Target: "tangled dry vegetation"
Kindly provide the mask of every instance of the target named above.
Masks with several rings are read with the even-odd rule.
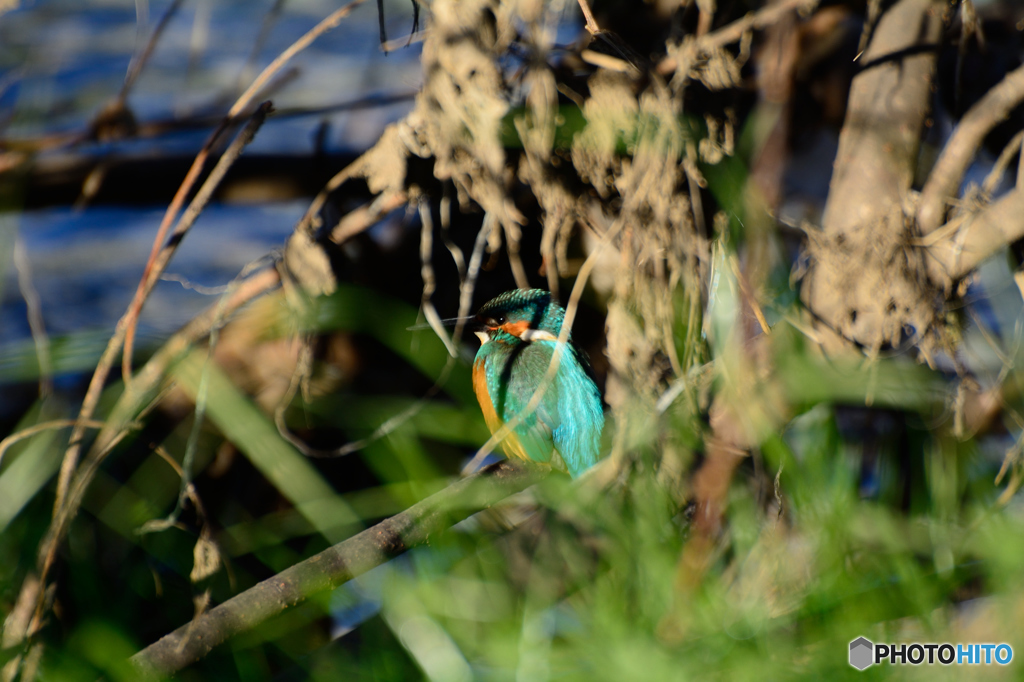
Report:
[[[773,305],[766,290],[772,270],[789,266],[772,232],[785,158],[762,149],[764,160],[730,190],[718,188],[710,205],[704,171],[735,152],[735,110],[715,103],[713,94],[741,87],[755,32],[766,34],[754,65],[760,100],[749,118],[764,117],[783,140],[800,39],[798,24],[810,19],[835,28],[834,8],[816,12],[816,1],[776,2],[711,32],[712,11],[698,3],[702,33],[670,36],[656,65],[630,48],[618,35],[588,22],[592,42],[571,59],[553,57],[553,2],[434,2],[423,54],[425,83],[412,113],[385,133],[381,141],[329,188],[360,176],[377,196],[369,215],[380,216],[379,207],[428,200],[434,181],[452,182],[462,208],[478,207],[485,215],[481,236],[491,253],[505,245],[518,285],[528,286],[518,250],[522,231],[539,225],[544,269],[552,292],[569,272],[567,249],[574,232],[581,232],[591,263],[585,273],[607,301],[607,399],[620,424],[614,451],[621,459],[631,448],[631,432],[649,434],[650,414],[664,413],[667,397],[684,397],[690,415],[711,411],[711,451],[745,452],[786,423],[793,409],[773,370],[768,325],[761,307]],[[945,27],[956,22],[965,42],[977,27],[941,1],[905,0],[874,14],[861,36],[860,70],[852,85],[829,195],[819,225],[802,224],[806,239],[798,280],[805,309],[782,316],[826,354],[877,357],[881,351],[914,349],[928,364],[957,355],[958,322],[945,312],[963,291],[961,285],[981,261],[1022,236],[1018,190],[995,202],[957,203],[955,188],[985,134],[1007,117],[1024,96],[1019,68],[971,110],[918,192],[921,139],[930,125],[938,46]],[[715,340],[713,306],[722,269],[728,273],[739,313]],[[701,499],[700,476],[685,483],[690,456],[662,467],[679,478],[680,499]],[[566,133],[565,102],[578,105],[586,126]],[[351,236],[354,224],[344,217],[331,234],[336,243]],[[410,158],[428,159],[429,178],[416,177]],[[536,201],[536,215],[524,215],[524,190]],[[514,71],[503,65],[513,45],[520,58]],[[722,382],[713,403],[708,391],[714,373]],[[321,226],[312,218],[299,227],[313,235]],[[672,460],[671,434],[661,452]],[[715,356],[717,375],[707,364]]]
[[[938,45],[955,21],[965,36],[971,27],[943,0],[871,2],[857,74],[852,80],[830,190],[819,225],[805,222],[797,272],[802,306],[778,303],[772,278],[791,264],[775,218],[785,160],[771,142],[786,138],[801,28],[816,22],[836,27],[836,8],[817,9],[817,0],[779,0],[729,22],[714,16],[714,3],[688,3],[695,30],[673,30],[666,43],[648,55],[637,54],[619,35],[588,19],[589,44],[570,51],[555,45],[555,28],[565,3],[530,0],[432,0],[422,54],[424,83],[412,110],[316,198],[289,241],[281,268],[254,276],[163,348],[135,376],[81,463],[77,461],[82,425],[60,476],[56,519],[40,550],[41,576],[26,581],[21,602],[39,604],[21,623],[21,637],[8,625],[6,647],[26,640],[45,617],[47,571],[95,470],[155,395],[169,366],[239,306],[283,281],[289,304],[300,307],[338,287],[328,253],[398,208],[408,207],[422,216],[427,256],[439,186],[452,187],[460,210],[483,214],[472,257],[456,256],[464,280],[461,315],[466,313],[484,254],[506,254],[518,285],[531,284],[520,250],[527,231],[538,230],[545,281],[574,310],[586,283],[606,305],[607,400],[615,423],[610,459],[592,478],[595,489],[612,489],[638,469],[652,469],[679,509],[690,503],[693,521],[678,564],[677,589],[694,589],[720,553],[718,543],[734,471],[808,403],[777,362],[796,345],[809,350],[804,371],[874,362],[887,351],[915,349],[923,363],[940,364],[957,357],[958,321],[946,311],[963,292],[961,285],[982,260],[1024,236],[1024,191],[1019,186],[993,202],[984,194],[959,202],[956,190],[983,137],[1024,99],[1024,70],[1014,71],[964,116],[929,173],[922,173],[920,147],[932,110]],[[139,665],[167,672],[187,664],[228,636],[331,584],[337,584],[430,535],[408,529],[437,516],[429,505],[398,521],[381,546],[356,545],[328,558],[330,577],[290,576],[285,596],[219,606],[136,658]],[[372,200],[328,224],[321,209],[350,183],[365,182]],[[755,120],[770,131],[744,172],[731,172],[741,128]],[[808,577],[788,575],[788,587],[739,573],[735,583],[757,595],[778,588],[776,612],[785,612],[786,590]],[[291,398],[312,366],[308,350],[291,344],[288,369],[298,368],[283,396]],[[717,97],[753,81],[757,101],[740,122],[729,98]],[[961,380],[954,422],[964,428],[964,413],[977,414],[979,392]],[[430,257],[423,261],[425,317],[435,320]],[[667,616],[658,635],[671,643],[686,638],[681,623]],[[859,396],[869,403],[894,387],[876,378]],[[784,495],[777,479],[762,505],[780,514]],[[522,487],[536,480],[519,472],[508,487]],[[482,499],[488,505],[510,491],[500,487]],[[577,280],[569,297],[558,287],[575,274]],[[80,416],[87,421],[97,401],[94,393]]]

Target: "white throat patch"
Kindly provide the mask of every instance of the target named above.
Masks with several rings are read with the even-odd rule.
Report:
[[[474,331],[475,334],[480,340],[482,346],[490,341],[490,337],[488,333],[483,331]]]
[[[537,330],[528,328],[521,333],[520,338],[524,341],[530,342],[535,341],[557,341],[558,337],[545,330]]]

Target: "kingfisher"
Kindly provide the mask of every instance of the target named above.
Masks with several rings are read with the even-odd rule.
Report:
[[[553,300],[547,290],[510,290],[487,302],[477,313],[471,327],[482,343],[473,364],[473,386],[487,424],[492,434],[525,409],[545,375],[556,348],[565,310]],[[534,412],[523,419],[501,443],[506,456],[550,465],[576,478],[597,462],[600,456],[600,441],[604,420],[601,398],[585,353],[573,343],[570,335],[556,374]]]

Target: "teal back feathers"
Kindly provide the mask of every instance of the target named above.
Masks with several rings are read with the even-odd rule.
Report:
[[[474,387],[488,426],[493,433],[524,409],[541,383],[553,356],[565,311],[543,290],[513,290],[500,295],[483,306],[475,316],[474,327],[482,342],[474,363]],[[501,444],[508,456],[549,464],[577,477],[598,461],[604,418],[599,392],[589,372],[589,364],[584,354],[571,343],[571,335],[567,347],[563,352],[557,374],[546,390],[536,410],[522,421]]]

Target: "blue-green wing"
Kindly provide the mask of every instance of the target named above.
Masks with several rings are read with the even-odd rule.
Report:
[[[524,419],[514,430],[531,461],[550,462],[553,451],[557,450],[572,477],[578,477],[598,460],[600,452],[600,437],[604,420],[600,397],[597,388],[584,370],[576,351],[571,347],[563,354],[557,380],[549,386],[535,412]],[[556,344],[548,341],[534,341],[514,359],[514,370],[509,378],[508,395],[504,403],[504,420],[508,421],[526,406],[547,370]]]
[[[596,463],[600,457],[600,443],[604,420],[603,408],[597,387],[583,368],[581,359],[573,348],[563,356],[562,362],[567,365],[561,375],[557,405],[559,417],[558,424],[553,427],[553,440],[572,477],[576,478]]]

